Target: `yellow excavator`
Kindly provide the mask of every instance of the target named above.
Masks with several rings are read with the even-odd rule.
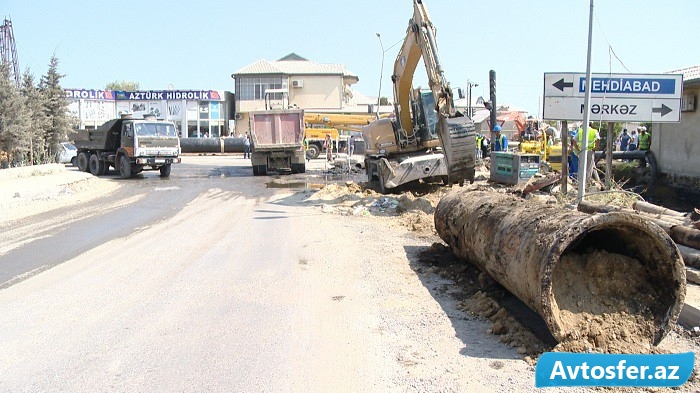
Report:
[[[453,101],[453,94],[439,60],[435,31],[423,1],[413,0],[413,16],[410,20],[403,45],[395,61],[392,79],[394,93],[396,118],[376,119],[362,130],[366,146],[365,167],[369,181],[378,181],[380,190],[383,194],[389,189],[418,180],[438,179],[450,184],[474,180],[476,152],[476,141],[473,123],[470,118],[456,113]],[[421,57],[426,68],[430,90],[414,89],[412,85],[414,72]]]
[[[318,157],[320,153],[327,134],[330,134],[332,140],[345,144],[347,140],[351,136],[342,134],[340,131],[360,132],[362,126],[368,125],[372,120],[376,119],[376,115],[372,114],[350,114],[328,113],[310,113],[306,112],[304,117],[305,125],[305,139],[307,147],[306,154],[307,158],[314,159]],[[383,118],[389,115],[382,115]]]

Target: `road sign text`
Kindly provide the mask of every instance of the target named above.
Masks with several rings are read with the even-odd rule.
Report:
[[[675,80],[671,79],[651,78],[653,79],[635,78],[605,78],[593,77],[591,85],[591,93],[606,94],[675,94]],[[586,84],[585,78],[580,78],[579,83],[579,92],[585,92]]]
[[[592,104],[590,107],[590,114],[605,114],[636,115],[637,105],[615,104]],[[580,113],[584,113],[585,109],[585,104],[582,104]]]

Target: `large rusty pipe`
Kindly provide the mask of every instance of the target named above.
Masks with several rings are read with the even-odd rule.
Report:
[[[565,341],[587,317],[575,318],[583,314],[603,316],[609,304],[598,291],[616,296],[622,305],[637,305],[630,310],[623,306],[628,314],[637,311],[647,320],[653,321],[653,325],[641,335],[644,342],[655,345],[659,343],[677,320],[683,305],[686,281],[683,261],[673,241],[661,228],[633,214],[619,212],[591,215],[499,193],[463,189],[452,190],[440,200],[434,216],[437,233],[453,250],[456,255],[478,266],[542,316],[553,336],[559,341]],[[575,265],[573,255],[589,255],[601,250],[604,255],[621,255],[637,265],[638,277],[629,276],[622,266],[606,266],[613,269],[594,277],[590,265]],[[596,279],[596,290],[588,292],[585,285],[575,281]],[[620,282],[636,279],[631,286],[635,289],[619,291]],[[619,275],[615,281],[608,274],[612,271]],[[571,304],[571,298],[580,299]]]

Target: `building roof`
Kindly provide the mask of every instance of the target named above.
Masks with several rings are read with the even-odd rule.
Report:
[[[689,67],[669,72],[671,74],[682,74],[684,83],[696,83],[700,82],[700,66],[692,66],[694,67]]]
[[[240,75],[258,75],[262,74],[289,75],[337,75],[357,80],[360,79],[355,74],[347,70],[344,65],[340,64],[318,63],[308,60],[294,53],[290,53],[279,60],[275,61],[260,60],[235,72],[232,77]]]

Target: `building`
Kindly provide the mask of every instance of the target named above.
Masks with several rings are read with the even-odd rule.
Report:
[[[679,188],[689,189],[695,191],[700,191],[700,115],[697,110],[697,101],[700,90],[700,66],[696,66],[671,72],[673,74],[683,74],[683,90],[680,123],[662,123],[653,125],[651,150],[654,152],[660,172],[668,183]]]
[[[239,70],[231,75],[235,82],[236,131],[242,133],[249,132],[249,111],[266,110],[265,92],[272,89],[276,92],[270,95],[272,107],[311,109],[321,112],[353,112],[362,111],[366,113],[372,109],[365,105],[353,103],[353,94],[349,87],[358,82],[359,78],[347,70],[343,64],[324,64],[314,62],[292,53],[276,61],[260,60]]]
[[[79,89],[65,89],[66,95],[69,102],[69,112],[79,120],[79,128],[96,128],[108,120],[116,118],[122,113],[130,112],[138,118],[146,114],[155,114],[158,119],[174,121],[181,137],[216,137],[229,135],[233,126],[234,110],[234,97],[232,93],[226,91],[206,90],[162,90],[126,91]]]

